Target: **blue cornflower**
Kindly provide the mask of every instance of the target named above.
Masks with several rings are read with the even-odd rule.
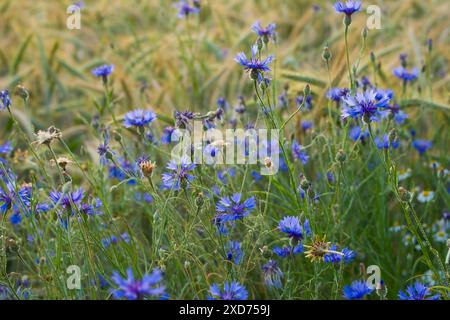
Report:
[[[190,111],[186,111],[182,112],[176,111],[174,116],[175,118],[176,127],[182,129],[187,129],[191,127],[189,123],[190,121],[194,119],[195,115],[194,113]]]
[[[384,110],[387,108],[392,96],[390,91],[376,90],[372,89],[368,89],[363,92],[359,92],[355,95],[350,95],[350,94],[343,98],[345,105],[342,110],[342,118],[345,119],[349,117],[356,118],[360,118],[367,123],[371,121],[378,121],[381,116],[380,110]]]
[[[284,218],[279,222],[278,229],[282,232],[287,234],[289,238],[291,238],[297,241],[303,239],[303,229],[301,225],[300,226],[300,221],[298,217],[290,216]]]
[[[109,146],[110,140],[110,135],[108,130],[105,130],[103,137],[104,138],[103,143],[100,144],[97,149],[97,153],[99,154],[100,158],[100,164],[105,165],[108,163],[108,157],[112,156],[114,154],[112,150],[111,150]]]
[[[124,298],[128,300],[142,300],[146,296],[159,296],[163,295],[165,291],[165,287],[161,285],[162,277],[162,273],[159,269],[155,269],[151,274],[143,276],[142,280],[138,280],[134,278],[133,273],[130,267],[127,271],[127,278],[122,278],[118,272],[114,272],[111,278],[115,284],[117,288],[111,291],[115,299],[120,299]]]
[[[400,145],[399,141],[398,139],[394,141],[391,143],[389,140],[389,139],[388,135],[384,135],[381,137],[376,137],[374,138],[374,142],[378,149],[387,149],[392,148],[397,150]]]
[[[272,39],[275,43],[276,39],[276,25],[275,23],[271,23],[265,28],[262,27],[259,21],[253,24],[251,28],[264,42],[267,43],[269,42],[269,39]]]
[[[29,185],[25,185],[17,189],[16,186],[8,182],[7,181],[6,186],[7,190],[3,190],[0,186],[0,213],[5,214],[9,209],[13,208],[14,212],[19,212],[20,210],[24,211],[29,212],[31,205],[31,198],[32,198],[31,194],[32,190]]]
[[[57,191],[51,191],[49,195],[49,197],[54,207],[59,206],[60,206],[64,209],[67,209],[72,208],[72,203],[76,206],[78,206],[81,202],[84,197],[84,192],[83,188],[79,188],[73,192],[64,193]]]
[[[13,149],[12,143],[9,140],[2,145],[0,145],[0,155],[8,156],[12,151]],[[0,156],[0,161],[4,163],[7,161]]]
[[[229,241],[228,243],[227,250],[227,254],[226,259],[229,261],[234,262],[235,265],[239,264],[242,260],[243,255],[241,247],[241,243],[236,241]]]
[[[326,96],[329,100],[336,102],[340,102],[342,98],[346,96],[349,92],[349,90],[345,88],[332,88],[328,90]]]
[[[336,11],[336,12],[343,13],[348,16],[350,16],[354,13],[360,11],[362,5],[361,1],[347,1],[344,3],[343,1],[339,1],[334,4],[334,7]]]
[[[168,190],[172,189],[178,191],[183,187],[188,188],[191,181],[195,180],[195,176],[189,173],[196,168],[196,165],[192,163],[187,157],[183,157],[180,161],[172,160],[169,162],[166,168],[170,171],[162,174],[162,190]]]
[[[422,155],[426,153],[426,151],[432,147],[432,142],[428,140],[421,139],[417,139],[412,142],[412,146],[418,151],[420,155]]]
[[[97,77],[101,77],[104,83],[106,83],[108,77],[114,70],[114,65],[110,64],[112,65],[103,65],[96,68],[92,70],[92,74]]]
[[[243,66],[245,71],[250,72],[250,76],[252,80],[256,80],[261,81],[263,80],[262,73],[270,71],[269,65],[273,60],[273,56],[270,56],[263,60],[261,60],[257,57],[258,53],[258,48],[255,44],[251,49],[252,55],[251,59],[247,59],[245,53],[241,52],[235,57],[235,61],[239,63],[242,67]]]
[[[398,104],[394,104],[394,105],[388,107],[389,109],[390,115],[394,120],[396,123],[400,125],[404,123],[407,118],[409,117],[408,114],[401,110],[400,111],[400,107]]]
[[[343,295],[346,299],[351,300],[358,300],[363,299],[366,295],[370,295],[373,291],[373,289],[368,287],[365,281],[355,281],[350,285],[348,285],[344,286],[343,291]]]
[[[335,251],[336,253],[332,252],[326,253],[323,258],[324,262],[329,263],[340,263],[343,258],[345,263],[349,263],[353,261],[356,257],[356,253],[353,251],[347,248],[342,249],[342,251],[339,251],[336,245],[334,244],[330,246],[329,251]]]
[[[124,125],[127,129],[133,126],[139,127],[142,127],[147,125],[152,122],[157,118],[156,114],[148,110],[138,109],[128,112],[125,116],[124,121]]]
[[[257,183],[262,180],[262,175],[257,171],[253,170],[251,173],[251,175],[254,181]]]
[[[254,196],[244,201],[241,201],[242,196],[240,193],[236,193],[229,197],[222,197],[216,205],[216,210],[220,217],[222,222],[241,220],[242,219],[250,214],[252,210],[254,210],[256,206],[256,202]]]
[[[407,287],[406,292],[400,291],[398,295],[399,299],[402,300],[437,300],[441,299],[439,294],[433,295],[432,294],[429,288],[419,282],[416,282],[416,283],[412,285]]]
[[[9,108],[11,105],[11,101],[10,97],[9,92],[6,88],[5,90],[0,91],[0,110]]]
[[[394,75],[401,80],[406,81],[404,82],[412,81],[416,80],[418,77],[418,73],[419,73],[417,68],[414,68],[410,70],[408,70],[402,66],[399,67],[394,69],[393,72]]]
[[[199,7],[195,6],[196,5],[192,6],[185,0],[181,0],[177,3],[173,5],[179,10],[178,17],[180,19],[188,17],[190,15],[194,14],[198,14],[200,11]]]
[[[357,141],[359,140],[363,141],[368,138],[369,138],[370,135],[368,131],[366,130],[365,129],[362,133],[362,130],[360,126],[355,126],[349,130],[349,136],[353,141]]]
[[[313,96],[309,95],[306,97],[306,101],[304,103],[304,107],[308,110],[310,110],[312,106],[312,97]],[[305,99],[303,95],[298,95],[296,98],[296,102],[297,108],[301,108],[300,107],[303,103],[304,99]]]
[[[293,255],[295,255],[294,256],[304,252],[304,248],[302,243],[300,243],[295,246],[289,246],[279,247],[277,246],[273,248],[273,253],[282,258],[289,257],[287,256]]]
[[[103,203],[99,198],[95,198],[89,203],[82,203],[80,209],[79,208],[80,213],[83,213],[89,216],[100,215],[101,215],[104,213],[100,210],[103,205]]]
[[[173,134],[175,130],[173,127],[169,126],[168,126],[163,129],[163,134],[161,137],[161,142],[164,144],[170,144],[172,141],[172,134]]]
[[[224,285],[223,290],[216,284],[211,285],[209,292],[212,295],[207,298],[213,300],[247,300],[248,296],[248,293],[244,286],[237,282],[233,282],[229,283],[227,281]]]
[[[6,142],[2,145],[0,145],[0,154],[8,155],[13,149],[12,143],[9,141]]]
[[[269,287],[281,288],[282,285],[281,280],[284,276],[282,270],[278,267],[278,263],[274,260],[269,260],[267,263],[262,266],[265,284]]]
[[[335,178],[333,172],[329,171],[328,171],[326,175],[327,179],[330,184],[334,184],[335,180]]]
[[[108,169],[109,179],[117,179],[119,182],[128,179],[127,185],[132,185],[136,184],[136,179],[131,177],[138,177],[139,169],[137,163],[133,163],[121,157],[115,160],[115,162],[111,163]]]
[[[217,105],[219,108],[224,110],[228,110],[230,106],[229,105],[225,97],[219,97],[217,101]]]
[[[22,220],[22,216],[20,212],[18,210],[14,210],[13,214],[9,216],[10,223],[13,225],[18,225],[20,224]]]
[[[308,163],[309,157],[307,153],[304,150],[303,146],[299,144],[296,140],[293,140],[292,145],[292,153],[294,158],[299,160],[301,161],[303,165],[306,165]]]
[[[280,108],[287,108],[289,105],[289,96],[287,90],[284,90],[282,94],[279,95],[278,100],[278,104]]]
[[[228,177],[234,177],[236,173],[235,169],[233,168],[228,168],[230,169],[226,169],[218,171],[217,176],[217,177],[223,184],[227,184],[228,182]]]
[[[304,132],[305,132],[312,128],[313,126],[313,122],[311,121],[304,120],[302,121],[301,122],[301,127]]]

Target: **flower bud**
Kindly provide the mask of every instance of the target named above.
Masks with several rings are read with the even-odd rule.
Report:
[[[345,162],[347,158],[346,153],[345,155],[344,149],[343,151],[342,149],[338,151],[335,158],[336,160],[337,161],[341,163]]]
[[[332,55],[330,51],[328,46],[325,46],[323,50],[322,56],[323,60],[327,61],[327,62],[331,60],[332,56]]]
[[[195,201],[197,208],[201,208],[204,204],[205,200],[205,197],[203,193],[201,192],[199,192],[196,197],[195,200]]]
[[[26,102],[29,100],[29,96],[30,96],[28,89],[21,85],[17,85],[17,87],[15,89],[15,95],[20,97],[21,98]]]
[[[402,187],[400,187],[399,190],[399,195],[401,200],[405,202],[411,202],[412,198],[412,194],[409,191]]]
[[[397,131],[394,127],[389,133],[388,137],[389,141],[390,144],[394,143],[397,139],[398,138],[397,133]]]
[[[352,21],[352,19],[350,15],[345,15],[344,20],[344,25],[347,27],[351,25]]]
[[[300,187],[304,190],[308,190],[308,189],[311,185],[311,183],[304,177],[303,177],[300,183]]]
[[[305,100],[307,96],[308,97],[310,95],[311,89],[309,84],[307,84],[304,89],[304,96]]]
[[[152,173],[156,166],[156,164],[150,161],[142,161],[139,165],[143,175],[145,176],[143,177],[151,177]]]

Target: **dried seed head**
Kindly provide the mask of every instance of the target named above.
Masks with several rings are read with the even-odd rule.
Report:
[[[311,262],[318,262],[323,261],[324,257],[327,253],[331,245],[331,243],[326,241],[325,235],[323,238],[316,236],[313,241],[313,242],[310,247],[308,245],[308,249],[305,253],[307,258],[311,260]]]
[[[272,159],[270,157],[266,157],[264,160],[264,166],[269,169],[272,168],[273,164]]]
[[[150,161],[142,161],[140,164],[140,168],[142,172],[142,174],[146,177],[151,177],[152,173],[156,166],[156,164]]]
[[[62,134],[60,130],[53,126],[51,126],[45,131],[39,130],[36,135],[37,136],[37,140],[35,142],[41,145],[44,144],[48,146],[50,145],[50,144],[53,140],[62,138]]]
[[[62,168],[65,172],[68,164],[72,164],[73,162],[73,161],[65,157],[58,157],[56,161],[58,166]],[[53,160],[51,160],[52,164],[55,165],[55,161]]]
[[[14,92],[16,96],[18,96],[24,100],[25,102],[29,100],[29,93],[28,89],[21,85],[17,85]]]

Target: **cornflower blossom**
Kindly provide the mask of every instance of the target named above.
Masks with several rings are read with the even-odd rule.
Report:
[[[296,159],[301,161],[303,165],[306,165],[308,162],[309,158],[308,154],[304,150],[303,146],[299,144],[296,140],[293,140],[292,145],[292,152],[294,159]]]
[[[348,285],[344,286],[343,291],[343,297],[349,300],[362,300],[365,296],[369,295],[374,291],[373,289],[368,287],[365,281],[355,281],[350,285]]]
[[[110,76],[114,70],[114,65],[106,65],[106,64],[96,68],[91,71],[93,75],[99,78],[102,78],[103,83],[106,84],[107,82],[108,76]]]
[[[393,70],[393,74],[399,79],[404,81],[405,82],[411,82],[417,79],[418,77],[419,72],[417,68],[413,68],[410,70],[409,70],[402,66],[398,67]]]
[[[432,294],[430,289],[421,283],[419,282],[414,283],[414,284],[407,287],[406,291],[399,291],[399,292],[398,296],[400,300],[437,300],[441,299],[439,294],[434,295]]]
[[[217,212],[221,222],[226,222],[240,220],[247,216],[254,210],[256,206],[256,202],[254,197],[249,198],[243,201],[242,200],[242,195],[239,193],[235,193],[230,197],[226,196],[221,198],[216,205],[216,212]]]
[[[146,126],[152,122],[157,118],[156,114],[148,110],[139,109],[128,112],[125,116],[124,121],[124,125],[127,129],[133,126],[138,127],[142,127]]]
[[[8,109],[11,105],[12,104],[9,92],[6,88],[5,90],[0,91],[0,110]]]
[[[192,182],[196,177],[190,173],[197,167],[186,157],[183,157],[179,162],[175,160],[171,160],[166,167],[169,171],[162,174],[162,184],[161,188],[164,190],[171,190],[178,191],[182,188],[189,188],[190,182]]]
[[[262,60],[258,57],[259,52],[258,48],[255,44],[251,49],[251,57],[249,60],[246,56],[245,53],[241,52],[235,57],[235,61],[244,67],[245,71],[250,73],[250,78],[259,82],[263,81],[263,76],[264,72],[270,72],[269,64],[274,60],[272,55],[268,56],[266,59]]]
[[[241,247],[241,243],[236,241],[229,241],[226,250],[226,260],[230,261],[237,265],[241,262],[243,257],[243,253]]]
[[[159,269],[155,269],[151,274],[145,274],[141,280],[135,278],[131,268],[129,268],[126,273],[126,277],[122,278],[118,272],[114,272],[111,279],[114,283],[116,288],[111,290],[112,295],[115,299],[142,300],[147,296],[159,297],[165,293],[165,287],[161,284],[162,278],[162,273]]]
[[[350,16],[356,12],[360,11],[362,5],[361,1],[344,1],[339,1],[334,4],[335,11],[339,13],[343,13],[347,16]]]
[[[262,39],[264,43],[268,43],[270,38],[274,43],[276,40],[276,24],[274,23],[270,23],[266,28],[262,27],[260,22],[258,21],[253,24],[251,28],[258,36],[258,37]]]
[[[273,260],[269,260],[267,263],[262,266],[263,273],[264,279],[266,286],[270,287],[281,288],[282,284],[281,283],[281,279],[285,276],[279,267],[277,262]]]
[[[363,92],[359,92],[354,95],[350,94],[343,98],[344,104],[345,104],[342,110],[342,118],[347,119],[348,117],[355,118],[361,118],[364,122],[368,123],[371,121],[378,121],[382,116],[381,111],[387,108],[392,97],[390,92],[371,89],[367,89],[367,90]]]
[[[421,139],[417,139],[412,142],[412,146],[418,151],[419,155],[424,155],[432,146],[432,142],[428,140]]]
[[[200,8],[199,7],[195,5],[191,6],[188,1],[184,0],[180,0],[179,2],[174,4],[174,7],[178,9],[179,10],[178,14],[178,18],[181,19],[189,17],[190,15],[197,14],[200,12]],[[197,3],[199,2],[195,2],[193,3]]]
[[[226,282],[223,287],[223,290],[216,284],[211,285],[209,292],[211,294],[208,297],[209,300],[247,300],[248,296],[248,293],[244,286],[237,282]]]

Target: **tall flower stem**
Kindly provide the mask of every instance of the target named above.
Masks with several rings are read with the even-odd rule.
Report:
[[[400,205],[403,212],[409,229],[416,238],[423,254],[428,267],[432,270],[438,279],[441,279],[441,276],[435,267],[431,259],[430,254],[434,255],[439,267],[444,273],[443,283],[447,286],[450,279],[443,264],[439,254],[431,244],[431,243],[414,208],[410,202],[405,203],[401,198],[398,186],[396,174],[395,164],[391,164],[390,156],[384,157],[380,153],[375,143],[372,128],[370,123],[368,123],[369,136],[373,145],[376,149],[380,159],[388,176],[388,181],[393,189],[396,198]]]
[[[351,89],[354,90],[354,84],[351,69],[349,54],[348,37],[349,24],[345,23],[345,29],[344,33],[346,52],[346,57],[348,72]]]

